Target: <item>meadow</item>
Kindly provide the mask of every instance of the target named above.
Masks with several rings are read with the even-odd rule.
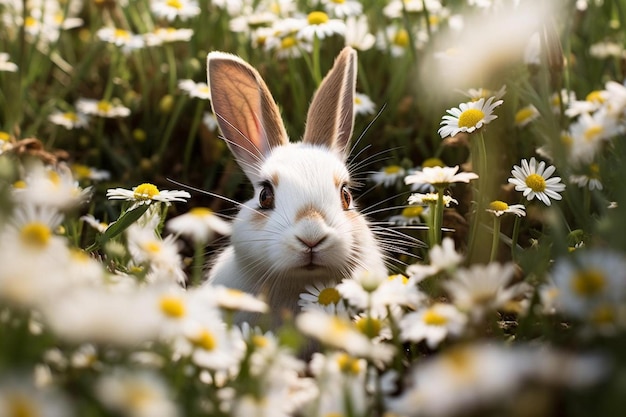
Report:
[[[621,0],[0,0],[0,417],[121,416],[269,416],[338,417],[623,415],[626,383],[626,143],[626,4]],[[219,50],[237,55],[258,70],[278,104],[291,140],[303,136],[308,106],[324,75],[345,45],[358,51],[357,95],[354,100],[355,126],[349,162],[355,181],[352,191],[360,210],[370,219],[388,256],[389,275],[361,273],[334,285],[312,285],[300,297],[301,312],[278,328],[234,324],[237,311],[269,314],[263,298],[204,283],[210,263],[227,241],[238,204],[251,196],[251,187],[220,134],[207,83],[207,53]],[[297,352],[314,338],[320,350],[304,360]]]

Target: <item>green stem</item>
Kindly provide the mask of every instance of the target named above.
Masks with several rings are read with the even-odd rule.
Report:
[[[197,286],[200,284],[202,276],[204,261],[205,250],[204,249],[205,247],[203,242],[195,242],[194,249],[194,253],[192,269],[191,284],[192,287]]]
[[[322,77],[321,73],[320,56],[320,41],[317,35],[314,35],[313,44],[312,67],[312,71],[314,80],[317,86],[321,85]]]
[[[482,131],[480,131],[473,140],[475,144],[472,150],[472,165],[479,177],[477,181],[477,186],[475,190],[475,210],[472,217],[472,221],[470,227],[470,233],[468,245],[468,259],[472,258],[474,253],[477,235],[480,224],[480,219],[483,213],[484,203],[486,195],[486,186],[485,186],[487,167],[487,152],[484,137]]]
[[[511,239],[511,252],[512,260],[515,262],[517,258],[517,243],[518,241],[520,228],[521,218],[520,216],[516,216],[513,228]]]
[[[171,95],[175,92],[177,77],[176,65],[176,61],[173,46],[170,44],[166,44],[165,47],[167,63],[168,63],[168,73],[169,75],[168,90]]]
[[[500,232],[501,221],[499,216],[494,215],[493,233],[493,237],[490,258],[490,263],[495,261],[498,253]]]
[[[165,150],[166,149],[170,139],[173,131],[178,121],[180,115],[186,102],[185,96],[181,96],[179,99],[166,127],[166,129],[161,140],[157,155],[159,156],[159,160],[161,160]]]
[[[183,168],[186,175],[189,171],[189,164],[197,132],[199,127],[202,122],[202,116],[204,108],[204,100],[199,99],[196,106],[191,127],[187,138],[184,153]]]
[[[444,187],[437,187],[437,191],[438,197],[433,216],[433,239],[431,243],[431,247],[434,247],[435,245],[439,245],[441,241],[443,216],[444,202],[443,198],[444,196]]]

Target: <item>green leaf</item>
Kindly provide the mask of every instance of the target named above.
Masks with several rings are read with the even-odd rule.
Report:
[[[149,208],[148,204],[136,206],[134,209],[128,210],[121,215],[118,220],[111,224],[109,226],[105,231],[87,250],[90,251],[94,251],[101,247],[104,243],[120,234],[139,219]]]

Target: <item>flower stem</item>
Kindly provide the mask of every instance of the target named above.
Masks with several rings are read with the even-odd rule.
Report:
[[[191,286],[198,286],[201,282],[205,251],[203,242],[195,242],[194,249],[194,255],[193,260],[191,282]]]
[[[443,216],[444,203],[443,199],[444,195],[444,187],[438,187],[437,189],[438,197],[437,202],[434,208],[433,219],[433,225],[432,229],[433,231],[431,243],[431,247],[434,247],[435,245],[439,245],[441,241]]]
[[[493,233],[493,237],[490,258],[490,263],[495,261],[498,253],[499,242],[501,221],[499,216],[494,215]]]
[[[186,175],[189,171],[189,164],[198,128],[202,122],[202,116],[204,108],[204,100],[198,100],[193,118],[192,124],[188,135],[184,151],[183,168]]]

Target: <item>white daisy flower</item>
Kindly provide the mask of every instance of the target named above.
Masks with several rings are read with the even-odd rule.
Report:
[[[542,161],[538,163],[534,157],[531,157],[530,162],[525,159],[521,160],[521,167],[516,165],[510,173],[514,176],[509,178],[508,182],[515,185],[515,190],[523,192],[523,195],[530,201],[536,197],[538,199],[548,206],[551,206],[551,199],[560,200],[563,198],[559,193],[565,190],[566,186],[562,183],[560,177],[550,177],[555,172],[556,168],[552,165],[546,168],[546,163]]]
[[[584,100],[576,100],[570,103],[565,111],[565,114],[570,117],[576,117],[584,113],[592,113],[598,110],[603,106],[606,101],[608,97],[608,92],[604,90],[594,90],[588,94]]]
[[[366,94],[356,92],[354,98],[354,113],[357,115],[366,115],[375,113],[375,104]]]
[[[585,188],[586,187],[590,190],[603,190],[603,185],[600,179],[600,171],[598,163],[591,163],[587,168],[587,172],[583,174],[573,174],[569,176],[569,181],[577,185],[581,188]]]
[[[18,68],[18,66],[14,63],[10,61],[10,57],[8,53],[0,52],[0,73],[1,71],[10,72],[17,72]]]
[[[551,95],[549,101],[552,110],[554,114],[560,114],[562,107],[566,109],[569,107],[570,103],[576,102],[576,95],[574,91],[568,91],[567,89],[563,89],[559,92],[556,92]]]
[[[425,278],[433,275],[441,271],[452,271],[456,269],[463,260],[463,256],[456,251],[454,246],[454,242],[452,238],[446,237],[442,240],[441,245],[436,245],[429,250],[429,264],[426,265],[419,263],[407,266],[406,272],[409,277],[416,282],[420,282]]]
[[[361,2],[354,0],[321,0],[321,3],[329,14],[341,19],[351,16],[357,16],[362,15],[363,6]]]
[[[155,185],[148,183],[144,183],[130,190],[121,188],[109,189],[108,188],[106,196],[110,199],[119,199],[129,201],[134,201],[137,205],[150,204],[154,201],[164,203],[168,205],[172,202],[186,202],[185,198],[190,198],[191,196],[188,192],[176,190],[177,191],[159,190]]]
[[[558,291],[557,296],[557,308],[563,312],[574,317],[590,320],[598,307],[615,306],[622,302],[626,293],[626,261],[622,255],[605,249],[575,251],[572,258],[562,258],[557,260],[551,275],[554,284]]]
[[[427,167],[423,168],[421,172],[416,172],[405,177],[405,184],[421,183],[420,184],[426,183],[431,184],[436,187],[446,187],[453,183],[460,182],[469,183],[469,181],[479,178],[477,174],[469,172],[465,172],[457,173],[459,167],[458,165],[454,167],[439,167],[441,166]]]
[[[204,286],[210,289],[210,299],[214,302],[216,306],[222,309],[232,311],[244,311],[258,313],[263,313],[267,312],[269,308],[266,303],[255,296],[237,289],[220,286]]]
[[[103,27],[96,32],[96,36],[101,40],[119,47],[121,47],[123,52],[127,53],[145,47],[145,42],[143,36],[132,33],[126,30],[112,27]]]
[[[589,54],[593,57],[599,59],[605,59],[610,57],[619,58],[623,58],[625,53],[623,45],[614,42],[608,41],[593,43],[589,48]]]
[[[48,120],[52,123],[63,127],[66,129],[70,130],[78,128],[84,128],[88,126],[89,120],[87,116],[82,113],[78,113],[71,111],[64,112],[60,111],[56,111],[48,116]]]
[[[335,35],[344,36],[346,28],[344,21],[337,19],[332,19],[325,13],[321,11],[315,11],[307,14],[307,22],[308,24],[299,30],[297,37],[311,42],[316,37],[319,39],[323,39]]]
[[[218,123],[217,118],[214,113],[210,112],[205,112],[203,116],[203,123],[209,131],[217,131],[218,127],[219,127]]]
[[[496,100],[502,99],[506,93],[506,85],[503,85],[498,91],[494,91],[489,89],[483,88],[471,88],[465,91],[459,91],[464,95],[468,97],[472,101],[477,101],[481,99],[487,99],[490,97],[494,97],[495,101]]]
[[[571,139],[571,144],[569,148],[569,156],[574,163],[588,163],[592,161],[605,142],[611,138],[623,132],[623,128],[614,117],[609,114],[605,107],[597,111],[592,114],[582,113],[575,122],[570,125],[569,132]]]
[[[438,199],[438,193],[414,193],[409,196],[408,201],[409,204],[422,205],[433,205],[437,203]],[[451,203],[457,204],[458,206],[458,201],[450,196],[445,194],[443,197],[444,206],[448,208]]]
[[[458,108],[452,108],[447,110],[448,115],[444,115],[440,124],[443,125],[438,131],[442,138],[450,136],[454,137],[461,132],[471,133],[479,129],[497,118],[493,113],[494,109],[502,104],[503,100],[494,101],[495,97],[491,97],[486,100],[482,98],[475,102],[461,103]]]
[[[369,179],[378,185],[382,185],[385,187],[389,187],[393,186],[397,183],[399,179],[403,178],[405,174],[405,169],[398,165],[390,165],[381,169],[380,171],[370,174]]]
[[[104,222],[102,222],[97,219],[92,215],[90,214],[86,214],[88,215],[81,216],[80,219],[99,232],[102,233],[108,228],[109,224]]]
[[[485,265],[473,265],[468,269],[464,268],[456,270],[453,279],[442,284],[459,310],[469,313],[476,321],[480,321],[485,313],[500,308],[520,294],[523,287],[518,284],[509,287],[515,269],[513,264],[500,264],[495,262]]]
[[[88,115],[93,115],[106,118],[128,117],[131,113],[130,109],[120,104],[116,104],[114,101],[89,99],[79,99],[76,103],[76,107],[79,112]]]
[[[422,308],[415,312],[410,313],[403,317],[399,324],[402,340],[416,342],[425,341],[429,348],[434,349],[445,339],[449,336],[459,336],[463,331],[467,322],[467,316],[459,311],[456,307],[450,304],[436,303],[431,306]]]
[[[63,393],[52,388],[39,386],[30,375],[12,374],[12,367],[3,372],[2,378],[0,378],[0,416],[15,417],[21,416],[28,417],[32,416],[43,417],[59,417],[72,416],[76,415],[68,398],[67,399]]]
[[[144,370],[140,371],[135,370],[117,369],[100,377],[95,384],[95,395],[103,406],[107,408],[128,416],[139,417],[155,416],[168,417],[178,417],[180,413],[167,384],[159,375],[153,372]]]
[[[538,110],[534,105],[530,104],[530,105],[524,107],[518,110],[515,114],[514,122],[516,127],[524,127],[541,116]]]
[[[607,93],[606,106],[607,110],[610,115],[617,116],[622,116],[626,108],[626,84],[621,84],[617,82],[613,81],[608,81],[605,85],[605,89]]]
[[[172,27],[165,28],[156,28],[153,32],[147,33],[144,36],[147,46],[156,46],[168,43],[189,41],[192,37],[194,33],[193,29],[182,28],[180,29]]]
[[[178,338],[175,350],[182,355],[190,357],[192,362],[198,366],[214,370],[227,370],[236,366],[245,352],[245,344],[239,331],[229,331],[226,326],[217,315],[200,318],[187,322],[183,326],[183,338]]]
[[[517,215],[518,217],[522,217],[526,215],[525,206],[521,204],[508,205],[508,204],[504,202],[499,200],[494,201],[490,202],[489,207],[486,211],[491,213],[497,217],[499,217],[507,213],[511,213]]]
[[[427,218],[429,214],[429,208],[419,205],[412,205],[404,208],[400,214],[389,217],[389,222],[401,226],[406,226],[423,223],[423,218]]]
[[[197,83],[190,79],[179,80],[178,85],[179,89],[187,93],[190,97],[195,98],[206,100],[210,100],[211,96],[210,89],[207,83],[201,82]]]
[[[226,222],[214,213],[211,209],[203,207],[195,207],[185,214],[172,218],[166,223],[166,227],[171,231],[177,234],[191,238],[193,242],[206,244],[214,238],[216,234],[227,235],[231,234],[231,227],[230,223]]]
[[[377,39],[377,48],[383,51],[388,51],[394,57],[404,56],[410,47],[410,37],[408,31],[402,27],[393,24],[378,32]]]
[[[182,258],[179,252],[179,245],[173,235],[168,235],[163,239],[154,232],[154,229],[150,229],[139,226],[135,223],[126,230],[126,234],[128,242],[128,249],[134,261],[140,264],[148,264],[150,268],[145,279],[150,282],[165,280],[167,282],[174,281],[183,285],[186,281],[186,276],[183,270]]]
[[[200,14],[200,8],[197,1],[193,0],[153,0],[151,3],[151,10],[157,18],[163,18],[169,21],[172,21],[178,18],[183,21],[185,21]]]
[[[300,293],[298,303],[302,311],[322,311],[329,314],[347,317],[347,311],[340,293],[334,285],[330,284],[320,284],[306,285],[305,288],[306,292]]]
[[[79,181],[83,180],[98,181],[109,180],[111,175],[109,171],[96,169],[83,164],[74,163],[70,167],[75,179]]]
[[[346,20],[345,45],[363,51],[371,49],[374,45],[376,41],[376,37],[369,31],[367,16],[363,15],[358,16],[349,16]]]

